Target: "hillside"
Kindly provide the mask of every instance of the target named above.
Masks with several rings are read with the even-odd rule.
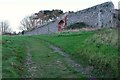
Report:
[[[70,54],[72,58],[81,64],[85,65],[83,66],[89,66],[87,65],[93,66],[95,70],[92,72],[97,76],[107,76],[111,77],[116,75],[118,67],[117,65],[118,59],[118,34],[117,29],[111,29],[105,28],[107,29],[103,29],[95,31],[85,31],[70,33],[72,32],[64,33],[60,34],[51,36],[45,36],[41,37],[39,36],[40,39],[46,40],[59,47],[64,51]]]
[[[56,33],[48,35],[25,36],[3,36],[2,45],[3,45],[2,50],[3,50],[2,54],[3,60],[3,66],[2,64],[3,70],[3,78],[10,77],[15,77],[17,78],[22,76],[23,77],[52,78],[66,78],[64,77],[68,78],[73,77],[71,78],[96,77],[106,77],[111,78],[109,77],[114,77],[114,78],[118,76],[118,48],[118,33],[117,29],[111,28],[105,28],[101,29],[92,31],[86,31],[82,30],[78,32],[70,32]]]

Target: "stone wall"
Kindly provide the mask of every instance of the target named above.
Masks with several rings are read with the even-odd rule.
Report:
[[[27,31],[23,33],[26,35],[33,35],[44,34],[48,34],[53,33],[57,31],[57,21],[52,21],[54,22],[51,22],[47,24],[36,28],[30,31]]]
[[[113,15],[115,12],[114,6],[112,2],[105,2],[107,3],[100,4],[86,9],[76,12],[69,13],[67,16],[67,26],[68,26],[77,22],[83,22],[91,26],[100,28],[103,27],[113,27],[114,25],[113,26],[114,22],[113,19]],[[47,34],[57,32],[58,28],[57,30],[57,19],[56,21],[48,23],[48,24],[43,26],[39,26],[39,27],[34,29],[30,31],[27,31],[23,34],[28,35],[34,35],[43,34]]]
[[[114,10],[114,6],[112,2],[107,2],[102,4],[89,8],[88,8],[84,10],[74,13],[69,14],[67,17],[67,25],[68,25],[78,22],[83,22],[89,25],[96,27],[112,27],[113,21],[113,14],[115,11]]]

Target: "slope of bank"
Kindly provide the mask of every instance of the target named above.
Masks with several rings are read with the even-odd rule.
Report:
[[[57,46],[70,55],[72,59],[76,60],[79,63],[84,65],[85,66],[89,66],[89,65],[94,67],[93,74],[94,76],[99,77],[117,77],[118,73],[118,30],[113,28],[105,28],[101,29],[93,31],[89,31],[71,32],[67,32],[50,35],[36,36],[37,37],[40,39],[41,39]]]

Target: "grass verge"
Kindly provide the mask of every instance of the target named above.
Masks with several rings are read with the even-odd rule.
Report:
[[[24,37],[16,36],[3,36],[2,39],[2,78],[17,78],[21,77],[24,73],[23,62],[24,64],[25,51],[25,47],[24,43],[25,41]]]

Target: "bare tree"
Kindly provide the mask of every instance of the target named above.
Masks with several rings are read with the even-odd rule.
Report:
[[[36,23],[34,18],[33,20],[33,15],[29,16],[27,16],[21,20],[19,29],[22,30],[30,30],[35,27],[36,27]]]
[[[53,11],[47,10],[43,10],[39,11],[39,12],[34,14],[30,16],[26,16],[25,19],[24,17],[20,23],[20,25],[19,29],[24,30],[30,30],[36,27],[38,26],[36,25],[42,25],[47,23],[51,21],[52,20],[53,20],[58,16],[64,12],[61,10],[51,10]]]
[[[11,27],[10,29],[8,21],[0,21],[0,32],[3,34],[12,32],[11,31]]]

